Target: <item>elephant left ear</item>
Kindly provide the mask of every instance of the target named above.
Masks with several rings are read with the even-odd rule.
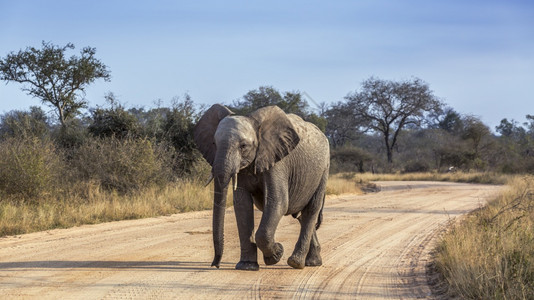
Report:
[[[277,162],[289,154],[299,143],[300,139],[295,129],[286,114],[278,106],[268,106],[257,110],[248,116],[257,121],[258,129],[258,147],[255,162],[255,172],[260,173],[269,169]]]

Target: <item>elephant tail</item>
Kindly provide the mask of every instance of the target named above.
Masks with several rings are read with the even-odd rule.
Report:
[[[318,216],[318,220],[316,224],[316,230],[318,230],[319,229],[322,222],[323,216],[323,211],[325,200],[325,195],[323,195],[323,199],[321,209]]]

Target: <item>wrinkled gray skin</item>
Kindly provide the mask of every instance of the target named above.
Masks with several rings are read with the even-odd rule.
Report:
[[[257,247],[262,251],[265,264],[270,265],[278,263],[283,253],[283,246],[274,240],[275,232],[281,218],[285,215],[292,215],[299,220],[301,226],[300,235],[293,252],[287,261],[290,266],[300,269],[306,266],[321,266],[320,247],[316,233],[321,221],[329,164],[329,146],[327,138],[315,125],[304,121],[296,115],[286,114],[276,106],[261,108],[247,116],[237,116],[224,106],[216,104],[206,111],[195,128],[194,137],[199,149],[211,165],[214,181],[213,236],[215,255],[212,266],[219,267],[223,251],[224,237],[223,233],[227,191],[230,181],[237,184],[233,200],[239,235],[241,251],[241,258],[235,269],[248,270],[258,270]],[[257,231],[254,235],[254,214],[253,205],[263,212]]]

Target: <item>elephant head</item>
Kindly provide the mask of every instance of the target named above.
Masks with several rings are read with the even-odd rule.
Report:
[[[200,151],[211,166],[214,183],[213,232],[215,255],[212,265],[218,268],[222,257],[224,240],[224,217],[226,205],[227,188],[231,179],[237,180],[237,174],[240,170],[250,167],[251,173],[258,174],[269,170],[273,165],[291,152],[296,146],[300,140],[287,115],[279,108],[275,106],[264,107],[246,116],[237,116],[224,106],[215,103],[200,119],[194,130],[194,139]]]

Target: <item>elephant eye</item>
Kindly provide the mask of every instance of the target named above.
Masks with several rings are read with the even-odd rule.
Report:
[[[246,149],[248,145],[245,143],[241,143],[239,146],[240,150],[245,150]]]

